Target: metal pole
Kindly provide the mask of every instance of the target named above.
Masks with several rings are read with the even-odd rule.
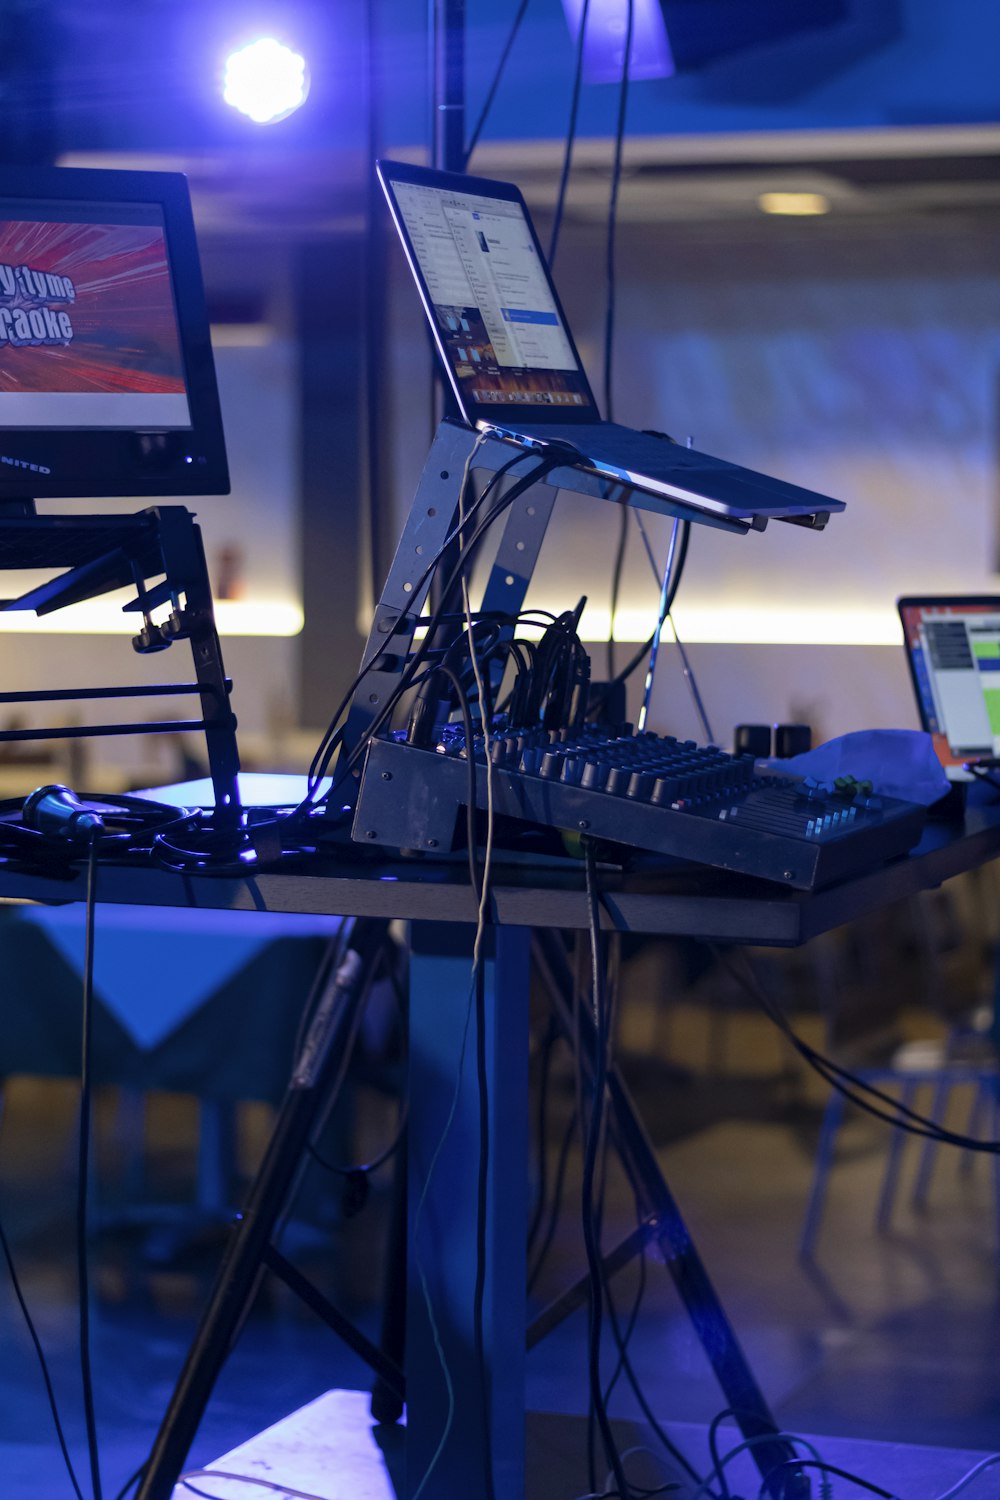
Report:
[[[432,106],[431,141],[432,165],[441,170],[461,172],[465,164],[465,57],[464,52],[465,0],[430,0],[431,72]]]

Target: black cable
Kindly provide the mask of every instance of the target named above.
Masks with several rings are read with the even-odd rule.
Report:
[[[410,1100],[408,1084],[403,1092],[395,1131],[388,1144],[368,1161],[345,1165],[333,1163],[323,1156],[312,1142],[308,1147],[309,1153],[318,1164],[333,1175],[348,1178],[371,1174],[382,1167],[397,1153],[406,1137],[410,1110]],[[407,1027],[404,998],[397,978],[390,970],[388,977],[399,1008],[400,1034],[406,1044]],[[292,1055],[297,1057],[301,1049],[301,1034]],[[325,1116],[329,1119],[329,1110]]]
[[[670,1457],[682,1467],[696,1484],[703,1484],[702,1479],[683,1453],[670,1438],[656,1417],[642,1387],[631,1361],[631,1357],[621,1338],[613,1304],[609,1303],[609,1318],[624,1373],[647,1424]]]
[[[825,1461],[812,1458],[792,1458],[781,1461],[770,1470],[764,1478],[758,1492],[759,1500],[763,1500],[772,1477],[789,1468],[820,1468],[825,1473],[845,1479],[857,1486],[886,1500],[898,1500],[897,1495],[849,1471],[840,1468]]]
[[[91,1365],[87,1213],[93,1093],[92,1064],[94,990],[94,944],[98,859],[98,839],[93,838],[88,851],[82,1017],[81,1078],[79,1110],[78,1174],[76,1208],[76,1248],[79,1296],[80,1363],[88,1454],[94,1500],[102,1500],[102,1490]]]
[[[666,620],[670,616],[674,642],[681,658],[683,674],[689,689],[708,744],[714,744],[714,738],[693,668],[672,616],[671,611],[686,559],[690,533],[690,522],[674,520],[675,536],[681,528],[679,557],[671,570],[671,556],[674,550],[673,536],[667,558],[667,569],[673,571],[674,577],[665,576],[661,583],[660,574],[641,520],[637,513],[636,518],[655,580],[662,585],[656,630],[651,638],[651,653],[644,695],[643,713],[640,719],[640,726],[644,725],[646,708],[651,690],[662,628]]]
[[[313,1020],[316,1007],[328,984],[331,974],[335,972],[343,961],[352,931],[352,922],[342,920],[340,927],[324,946],[304,1004],[299,1018],[292,1049],[292,1057],[297,1060],[300,1055],[306,1034]]]
[[[613,420],[613,398],[612,381],[616,300],[616,255],[617,209],[620,184],[628,98],[630,66],[634,24],[634,0],[626,0],[626,26],[610,188],[606,240],[606,299],[603,374],[604,416],[607,421]]]
[[[770,1000],[754,978],[743,975],[721,950],[709,943],[710,949],[742,986],[749,993],[807,1063],[834,1088],[863,1110],[886,1123],[920,1137],[988,1154],[1000,1154],[1000,1141],[979,1140],[947,1129],[820,1053],[796,1034],[780,1010]],[[887,1105],[893,1113],[881,1110],[863,1098],[861,1094],[867,1094]]]
[[[423,586],[472,518],[483,506],[497,485],[516,464],[529,455],[522,452],[515,455],[491,476],[479,497],[470,505],[450,532],[415,584],[413,591],[413,604],[406,607],[400,612],[399,621],[407,620],[420,605]],[[388,634],[380,647],[360,670],[347,689],[331,719],[310,764],[308,775],[311,792],[314,784],[323,778],[320,768],[333,752],[337,727],[357,688],[383,654],[388,651],[393,642],[393,634]],[[439,611],[430,618],[429,633],[438,617]],[[308,798],[296,811],[307,805]]]
[[[193,1470],[179,1478],[178,1484],[207,1500],[221,1500],[221,1497],[211,1496],[195,1487],[190,1480],[194,1478],[218,1478],[226,1481],[239,1483],[251,1488],[267,1490],[278,1496],[280,1500],[324,1500],[324,1497],[296,1488],[290,1484],[285,1484],[243,1474],[239,1474],[213,1468],[201,1470]]]
[[[114,1500],[124,1500],[128,1493],[144,1475],[148,1466],[149,1461],[147,1458],[143,1463],[126,1482],[116,1495]]]
[[[488,1183],[490,1149],[485,990],[485,967],[479,963],[476,976],[476,1065],[479,1112],[479,1157],[477,1182],[476,1253],[476,1274],[474,1294],[474,1343],[479,1375],[483,1423],[484,1466],[486,1486],[486,1500],[495,1500],[492,1440],[492,1425],[489,1398],[490,1387],[485,1355],[484,1320],[487,1259]]]
[[[548,1188],[547,1138],[548,1134],[548,1102],[552,1057],[558,1033],[554,1018],[550,1018],[540,1050],[541,1057],[537,1104],[536,1135],[538,1162],[538,1175],[536,1199],[527,1235],[527,1249],[529,1257],[535,1245],[545,1211]]]
[[[705,733],[707,743],[715,744],[714,738],[694,672],[685,648],[673,620],[671,622],[675,644],[681,657],[683,673],[691,692],[695,707]]]
[[[467,172],[471,158],[475,150],[489,114],[528,6],[529,0],[521,0],[509,33],[503,48],[491,83],[488,90],[479,116],[465,149],[463,170]]]
[[[603,1291],[606,1297],[610,1324],[618,1352],[620,1366],[648,1425],[672,1460],[687,1473],[697,1486],[702,1484],[701,1476],[661,1426],[642,1388],[630,1359],[626,1342],[617,1319],[617,1313],[608,1282],[604,1276]],[[563,1142],[553,1195],[553,1210],[546,1236],[534,1266],[529,1274],[529,1293],[540,1270],[553,1235],[561,1202],[565,1163],[579,1111],[578,1104],[574,1108]],[[578,1018],[582,1001],[576,971],[578,966],[573,964],[574,990],[572,1001],[572,1015]],[[627,1162],[622,1160],[636,1199],[637,1223],[642,1223],[641,1199],[637,1182],[628,1170]],[[578,1051],[579,1024],[574,1026],[574,1052]],[[582,1070],[578,1062],[576,1073],[578,1079]]]
[[[604,418],[609,422],[613,420],[613,369],[616,298],[616,259],[617,213],[628,97],[630,64],[634,22],[634,0],[626,0],[626,27],[616,126],[606,234],[606,295],[603,375]],[[610,613],[607,658],[609,679],[614,678],[614,626],[621,586],[628,532],[628,507],[622,505],[619,517],[619,534],[614,561],[610,599]]]
[[[646,1247],[644,1243],[639,1250],[639,1274],[628,1321],[620,1342],[616,1339],[618,1347],[618,1360],[604,1393],[605,1404],[609,1406],[615,1388],[624,1370],[624,1361],[628,1356],[628,1349],[636,1327],[646,1288],[647,1275]],[[614,1306],[610,1282],[606,1282],[605,1293],[610,1320],[617,1321],[617,1310]]]
[[[654,1497],[678,1490],[682,1486],[676,1481],[670,1481],[662,1485],[651,1488],[633,1488],[623,1500],[630,1500],[630,1496],[636,1496],[643,1500],[650,1500]],[[619,1500],[623,1493],[616,1488],[594,1493],[583,1498],[583,1500]]]
[[[608,1151],[608,1138],[604,1120],[602,1119],[599,1146],[599,1166],[596,1175],[595,1207],[593,1212],[594,1238],[599,1248],[603,1245],[604,1215],[606,1198]],[[586,1425],[586,1443],[588,1474],[588,1484],[591,1490],[597,1490],[596,1453],[597,1421],[597,1409],[592,1389],[589,1389]],[[606,1305],[609,1287],[602,1255],[599,1264],[602,1306]],[[605,1412],[608,1408],[606,1396],[602,1396]],[[605,964],[605,976],[609,967]],[[599,1358],[602,1351],[598,1349]]]
[[[583,0],[576,54],[570,113],[565,142],[563,161],[548,250],[548,263],[550,270],[554,265],[561,227],[571,168],[582,82],[586,33],[591,0]]]
[[[470,704],[462,683],[456,672],[443,663],[437,670],[451,682],[456,692],[464,726],[468,782],[466,817],[467,853],[470,881],[478,908],[484,898],[476,858],[477,769],[475,755],[475,737]]]
[[[720,1486],[721,1500],[730,1500],[731,1493],[718,1443],[718,1430],[724,1420],[730,1417],[738,1419],[743,1415],[751,1417],[759,1423],[761,1413],[748,1409],[729,1406],[723,1409],[714,1416],[710,1425],[707,1438],[712,1466],[712,1471],[717,1473]]]
[[[0,1223],[0,1247],[7,1265],[12,1287],[34,1347],[41,1371],[61,1453],[71,1482],[78,1500],[84,1500],[69,1453],[47,1362],[37,1330],[32,1318],[18,1278],[9,1243],[3,1228]]]
[[[642,663],[656,641],[665,621],[670,615],[682,577],[687,557],[691,526],[690,521],[682,521],[673,578],[670,585],[663,616],[652,633],[642,644],[626,665],[607,685],[605,690],[591,706],[590,712],[593,717],[600,713],[617,685],[626,681]]]
[[[718,1429],[724,1419],[730,1416],[735,1416],[735,1408],[728,1407],[716,1414],[710,1425],[708,1433],[708,1444],[712,1471],[717,1473],[720,1486],[720,1493],[723,1500],[730,1500],[731,1493],[718,1445]]]
[[[327,726],[309,768],[306,796],[291,810],[257,820],[255,827],[260,836],[280,830],[278,837],[285,840],[319,810],[318,791],[341,741],[345,725],[343,720],[359,685],[394,641],[390,633],[352,681]],[[158,862],[177,873],[189,873],[192,867],[201,873],[246,877],[249,866],[237,857],[246,844],[241,832],[239,846],[234,846],[228,835],[210,831],[208,837],[218,842],[218,848],[185,848],[161,837],[155,842]],[[426,638],[411,655],[390,696],[353,752],[337,767],[336,783],[326,795],[333,795],[364,754],[369,740],[384,726],[403,696],[414,684],[418,668],[429,653],[439,610],[432,615]],[[568,444],[548,444],[542,458],[528,474],[520,477],[485,516],[465,544],[466,553],[475,547],[491,524],[530,487],[565,462]],[[401,610],[400,619],[410,616],[418,604],[424,584],[473,516],[477,514],[501,479],[528,454],[519,451],[490,477],[480,496],[467,509],[413,587],[414,604]],[[466,562],[461,556],[441,593],[444,599]],[[297,847],[285,852],[283,847],[278,857],[297,858],[302,851]],[[323,825],[329,830],[336,820],[330,819]]]
[[[471,536],[466,539],[463,551],[441,591],[442,599],[447,599],[452,587],[466,567],[471,553],[488,528],[528,489],[566,461],[565,454],[547,451],[535,468],[514,483],[479,522]],[[335,727],[348,707],[357,687],[391,643],[391,635],[385,641],[358,675],[342,699],[310,767],[308,795],[293,812],[292,817],[316,810],[313,798],[316,790],[326,773],[342,732]],[[388,720],[403,695],[411,685],[417,669],[429,652],[439,610],[432,616],[424,639],[412,654],[395,687],[369,726],[365,738],[338,767],[337,786],[364,754],[367,743]],[[482,505],[486,495],[512,464],[526,455],[520,454],[492,476],[484,491],[426,567],[413,589],[415,605],[424,584],[469,519]]]
[[[592,842],[586,839],[584,848],[587,900],[591,947],[591,961],[596,1044],[591,1112],[585,1147],[581,1195],[584,1243],[590,1279],[590,1308],[588,1354],[589,1385],[607,1462],[623,1500],[628,1500],[631,1494],[603,1400],[600,1360],[601,1333],[603,1309],[603,1267],[599,1237],[595,1236],[595,1176],[602,1129],[604,1098],[606,1088],[608,1038],[601,954],[601,935],[596,856]]]
[[[629,508],[624,504],[620,507],[619,518],[619,530],[613,564],[609,606],[609,616],[607,650],[607,668],[609,683],[615,679],[614,631],[622,580],[629,528]]]
[[[528,1277],[528,1293],[532,1292],[551,1248],[560,1219],[569,1155],[575,1133],[578,1117],[577,1109],[574,1105],[566,1126],[559,1153],[553,1187],[549,1220],[538,1251]]]

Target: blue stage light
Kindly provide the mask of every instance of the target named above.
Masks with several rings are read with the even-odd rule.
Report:
[[[306,100],[309,88],[309,76],[304,57],[273,37],[262,37],[229,54],[225,67],[223,97],[227,103],[259,124],[276,123],[292,113]]]

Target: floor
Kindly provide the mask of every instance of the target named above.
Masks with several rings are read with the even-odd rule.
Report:
[[[801,1266],[795,1252],[823,1099],[822,1087],[797,1069],[764,1019],[740,1010],[727,1019],[725,1056],[720,1055],[717,1018],[694,1006],[679,1008],[667,1037],[655,1016],[638,1005],[621,1039],[625,1064],[670,1182],[759,1380],[783,1426],[851,1457],[883,1482],[893,1472],[904,1500],[929,1500],[955,1481],[970,1454],[1000,1449],[1000,1385],[995,1376],[1000,1316],[995,1211],[986,1161],[963,1173],[953,1153],[942,1147],[928,1210],[917,1215],[903,1193],[890,1234],[876,1235],[872,1217],[885,1150],[884,1126],[853,1115],[845,1126],[815,1264]],[[104,1495],[111,1500],[142,1461],[162,1416],[222,1242],[209,1228],[164,1262],[162,1239],[114,1223],[125,1171],[111,1092],[101,1100],[96,1195],[103,1221],[92,1251],[96,1292],[93,1337]],[[21,1079],[8,1084],[0,1147],[0,1214],[48,1357],[81,1485],[88,1494],[80,1396],[72,1242],[73,1088],[66,1082]],[[202,1468],[325,1391],[365,1387],[365,1368],[282,1289],[271,1286],[261,1298],[223,1375],[189,1461]],[[635,1368],[651,1406],[702,1473],[707,1468],[706,1427],[722,1401],[665,1270],[651,1260],[631,1350]],[[4,1500],[59,1500],[73,1494],[55,1444],[41,1377],[15,1301],[6,1286],[0,1302],[0,1494]],[[348,1221],[319,1175],[308,1182],[296,1242],[298,1258],[374,1334],[387,1194],[378,1187],[366,1211]],[[147,1122],[147,1195],[180,1204],[190,1194],[196,1123],[188,1100],[159,1099]],[[529,1406],[577,1419],[586,1409],[583,1318],[575,1317],[529,1359]],[[581,1268],[570,1167],[564,1217],[536,1287],[542,1301]],[[612,1171],[608,1184],[606,1242],[611,1243],[633,1225],[627,1192]],[[556,1140],[573,1095],[562,1063],[552,1079],[552,1131]],[[267,1114],[257,1107],[243,1119],[244,1166],[259,1148]],[[571,1500],[580,1492],[567,1471],[547,1488],[546,1500]],[[376,1140],[393,1122],[374,1102],[363,1125]],[[613,1409],[624,1420],[639,1416],[635,1400],[620,1382]],[[629,1308],[635,1267],[616,1282],[619,1306]],[[998,1491],[985,1477],[965,1492],[974,1500]]]

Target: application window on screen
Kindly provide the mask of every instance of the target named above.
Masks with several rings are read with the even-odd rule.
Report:
[[[1000,613],[978,613],[965,615],[926,615],[921,623],[921,642],[937,730],[946,740],[952,755],[1000,754]]]

